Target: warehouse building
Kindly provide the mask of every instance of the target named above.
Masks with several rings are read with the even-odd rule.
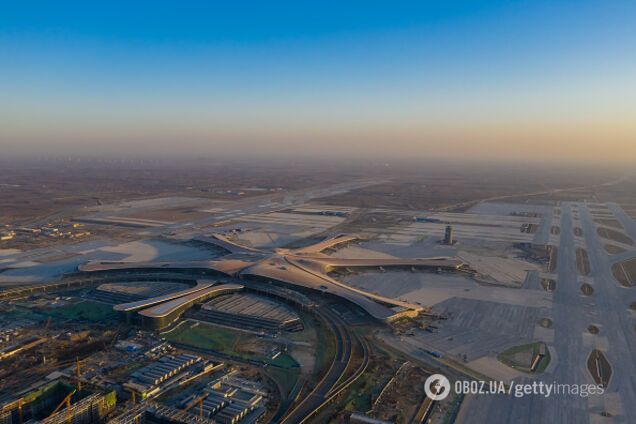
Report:
[[[131,379],[123,385],[127,389],[136,392],[143,398],[159,393],[161,384],[181,374],[194,365],[202,362],[202,358],[194,355],[184,354],[175,356],[164,356],[157,361],[138,370],[131,374]]]

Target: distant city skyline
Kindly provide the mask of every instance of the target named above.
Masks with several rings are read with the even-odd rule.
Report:
[[[632,1],[540,1],[469,1],[376,3],[366,2],[239,2],[195,2],[187,5],[119,2],[89,3],[69,1],[6,4],[0,8],[0,148],[5,153],[109,154],[319,156],[437,158],[615,163],[636,163],[636,4]]]

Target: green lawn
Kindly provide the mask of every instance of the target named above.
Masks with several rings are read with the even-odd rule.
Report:
[[[322,324],[318,323],[315,328],[316,330],[318,343],[316,345],[315,355],[316,361],[314,375],[314,379],[318,380],[319,376],[323,374],[330,366],[335,354],[335,342],[333,334]]]
[[[362,411],[368,411],[371,407],[373,398],[378,395],[381,390],[391,378],[393,374],[392,368],[388,367],[383,363],[373,363],[351,386],[347,392],[347,396],[343,403],[346,410],[351,411],[355,410]]]
[[[283,353],[276,358],[272,359],[266,356],[254,354],[254,355],[236,352],[235,346],[254,338],[254,335],[211,325],[201,323],[197,324],[192,322],[186,321],[174,330],[163,334],[166,340],[191,346],[197,348],[213,350],[225,354],[237,356],[246,359],[250,359],[263,361],[269,364],[287,368],[298,367],[298,363],[287,353]]]
[[[551,358],[549,349],[545,349],[545,355],[544,357],[538,365],[535,371],[536,373],[540,373],[544,372],[550,362]]]
[[[10,316],[16,319],[27,319],[38,322],[46,321],[48,317],[41,313],[30,309],[22,308],[15,308],[5,314],[6,316]]]
[[[193,327],[193,323],[185,322],[173,331],[163,335],[169,341],[186,344],[198,348],[214,350],[218,352],[229,354],[234,354],[234,346],[241,336],[238,332],[218,327],[202,324]]]
[[[300,373],[300,369],[282,369],[274,367],[267,367],[267,373],[280,384],[285,392],[285,395],[288,396],[296,384]]]
[[[529,364],[519,364],[514,359],[515,354],[523,352],[527,352],[531,353],[533,357],[537,355],[541,347],[545,343],[539,342],[511,347],[498,355],[498,360],[511,367],[520,371],[527,372],[531,372]],[[548,365],[551,359],[549,350],[546,346],[544,356],[533,373],[542,373]]]
[[[285,368],[298,367],[298,364],[295,359],[286,353],[283,353],[274,359],[264,358],[260,358],[273,365],[279,366]]]
[[[316,325],[315,318],[310,313],[302,311],[297,311],[303,323],[304,329],[298,332],[290,332],[285,334],[285,338],[295,341],[305,342],[310,343],[316,343]]]
[[[85,320],[97,322],[102,322],[112,320],[116,320],[117,316],[111,305],[87,301],[77,303],[65,306],[43,310],[39,311],[52,317],[67,320]]]

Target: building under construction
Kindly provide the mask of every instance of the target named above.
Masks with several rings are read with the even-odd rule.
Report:
[[[114,391],[106,394],[92,394],[80,400],[76,403],[70,406],[70,411],[66,408],[41,421],[44,424],[65,424],[69,423],[76,424],[82,424],[101,423],[105,422],[107,417],[113,410],[116,404],[116,395]]]
[[[131,376],[131,380],[124,385],[128,390],[136,392],[143,397],[158,392],[160,384],[186,370],[194,364],[201,362],[202,358],[192,355],[183,354],[175,357],[171,356],[162,357],[159,361],[153,363],[134,372]]]
[[[168,424],[217,424],[214,420],[197,416],[186,411],[173,408],[148,400],[146,400],[129,409],[123,414],[109,421],[109,424],[153,424],[157,423]]]
[[[0,408],[0,424],[30,424],[34,423],[53,424],[60,424],[64,423],[81,424],[102,423],[106,422],[108,416],[114,409],[116,405],[116,395],[114,391],[106,393],[90,393],[83,390],[78,390],[63,381],[57,380],[6,403]]]

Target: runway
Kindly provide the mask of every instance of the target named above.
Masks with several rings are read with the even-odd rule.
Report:
[[[585,203],[569,202],[561,205],[559,252],[557,263],[557,288],[553,295],[552,315],[554,335],[552,371],[537,378],[545,383],[574,384],[595,384],[586,366],[587,357],[594,348],[604,352],[612,367],[613,371],[609,385],[603,395],[584,397],[576,395],[566,395],[547,397],[535,395],[526,396],[519,399],[508,396],[483,395],[470,397],[462,409],[459,422],[525,423],[546,422],[568,422],[585,423],[608,422],[630,422],[636,415],[636,334],[634,330],[634,315],[627,307],[636,297],[636,291],[621,286],[612,276],[610,266],[614,261],[604,249],[591,214]],[[588,277],[577,274],[575,252],[577,247],[587,248],[592,272]],[[629,236],[635,236],[636,225],[617,205],[609,204]],[[584,296],[579,287],[585,282],[592,285],[595,292],[590,296]],[[587,328],[591,323],[601,329],[598,335],[590,334]],[[583,237],[575,236],[573,229],[578,226],[583,229]],[[527,377],[518,382],[530,383],[536,379]],[[608,417],[601,416],[602,412],[610,413]],[[636,256],[636,250],[631,250],[631,255]]]

